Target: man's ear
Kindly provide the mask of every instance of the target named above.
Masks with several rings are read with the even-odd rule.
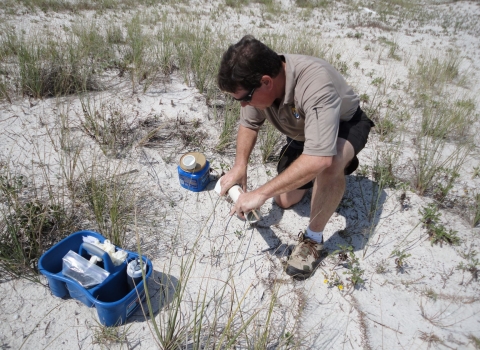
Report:
[[[263,77],[262,75],[261,82],[262,84],[266,85],[267,88],[271,89],[273,85],[273,80],[270,76],[266,75],[264,75]]]

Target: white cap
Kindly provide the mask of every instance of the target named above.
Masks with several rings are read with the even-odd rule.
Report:
[[[192,155],[186,155],[182,160],[183,167],[188,170],[193,170],[196,166],[196,160],[194,156]]]

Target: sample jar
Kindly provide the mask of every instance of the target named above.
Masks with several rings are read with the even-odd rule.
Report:
[[[191,191],[196,192],[200,192],[205,188],[209,181],[209,173],[210,165],[204,154],[197,152],[190,152],[183,155],[180,159],[178,167],[178,172],[180,184],[183,187]]]

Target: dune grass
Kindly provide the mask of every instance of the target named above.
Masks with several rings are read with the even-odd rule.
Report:
[[[139,133],[140,121],[123,110],[121,101],[102,97],[97,91],[108,89],[115,83],[128,85],[129,94],[136,96],[164,91],[173,77],[179,78],[209,101],[215,102],[208,112],[220,134],[211,152],[216,156],[234,149],[240,106],[237,102],[221,93],[215,85],[215,78],[222,51],[238,38],[220,26],[206,25],[188,13],[175,22],[165,13],[137,9],[138,5],[151,6],[176,2],[150,0],[92,1],[21,0],[25,7],[42,11],[71,11],[96,10],[99,15],[102,11],[130,9],[131,15],[106,24],[99,20],[74,23],[68,31],[58,36],[49,36],[47,32],[28,34],[5,29],[0,36],[0,98],[9,103],[25,97],[33,101],[68,96],[78,100],[81,112],[76,120],[70,117],[71,109],[58,112],[58,134],[51,129],[49,136],[60,161],[60,175],[64,190],[61,198],[48,176],[44,176],[45,187],[32,182],[29,176],[15,171],[7,164],[1,164],[0,188],[1,209],[0,270],[13,277],[35,278],[37,258],[50,246],[79,227],[77,214],[82,217],[82,226],[89,225],[119,246],[123,246],[136,223],[134,217],[138,204],[135,180],[124,167],[132,153],[145,147],[164,147],[166,142],[156,133],[168,123],[156,122],[146,136]],[[478,121],[477,107],[472,97],[462,93],[451,94],[451,88],[468,84],[467,76],[460,68],[462,61],[458,52],[450,51],[445,56],[425,55],[412,65],[405,95],[414,102],[406,107],[404,95],[398,99],[392,98],[392,78],[386,74],[365,74],[359,79],[371,89],[369,95],[359,91],[364,109],[377,125],[374,132],[378,141],[367,176],[373,180],[371,202],[364,202],[370,223],[365,236],[372,237],[375,232],[375,218],[380,211],[385,194],[409,188],[440,203],[446,201],[473,149],[471,125]],[[162,269],[166,275],[177,275],[178,283],[168,278],[160,281],[162,309],[156,314],[152,303],[155,296],[147,290],[147,309],[145,313],[152,337],[160,348],[173,349],[181,347],[218,349],[240,347],[252,349],[280,348],[301,349],[303,345],[297,329],[280,329],[275,322],[281,302],[280,284],[270,288],[266,299],[255,309],[245,307],[245,301],[251,296],[252,288],[239,287],[234,277],[218,281],[216,276],[204,275],[196,291],[189,289],[197,257],[192,248],[178,266],[170,260]],[[255,34],[276,50],[322,57],[331,62],[348,79],[353,67],[344,48],[332,41],[323,40],[320,34],[304,30],[286,34],[260,30]],[[405,8],[411,20],[418,7],[411,2],[391,0],[371,7],[382,14],[381,28],[390,26],[388,16]],[[187,132],[197,121],[186,121],[178,115],[175,136],[181,140],[183,146],[200,149],[206,135]],[[275,152],[280,136],[269,124],[260,132],[260,157],[251,161],[267,162]],[[455,232],[437,224],[427,227],[431,243],[460,243]],[[358,258],[352,255],[347,275],[353,286],[367,283]],[[225,5],[237,9],[252,4],[272,12],[279,11],[274,1],[227,1]],[[383,39],[388,50],[380,53],[381,59],[400,63],[399,42]],[[84,139],[73,135],[75,127],[102,151],[90,158],[82,157]],[[309,10],[334,6],[331,1],[303,1],[296,1],[296,6]],[[476,227],[480,221],[480,195],[474,194],[471,205],[471,224]],[[99,328],[98,337],[124,342],[126,334]],[[397,269],[402,268],[408,255],[402,250],[396,250]],[[403,148],[413,151],[407,160],[401,157]],[[208,291],[213,282],[217,285],[214,295]],[[180,234],[176,231],[171,240],[178,243]],[[364,249],[364,258],[370,246],[368,241]]]

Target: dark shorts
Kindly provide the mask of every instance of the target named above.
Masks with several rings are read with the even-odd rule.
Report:
[[[359,162],[357,155],[365,146],[367,142],[369,133],[374,124],[359,107],[350,121],[344,122],[340,122],[339,128],[338,137],[349,141],[352,145],[354,149],[355,155],[351,162],[345,169],[345,175],[348,175],[352,173],[357,169]],[[282,172],[303,153],[304,142],[292,140],[291,138],[287,137],[287,144],[281,149],[279,161],[277,165],[277,171],[279,175]],[[299,189],[307,189],[313,187],[313,181],[310,182],[298,188]]]

